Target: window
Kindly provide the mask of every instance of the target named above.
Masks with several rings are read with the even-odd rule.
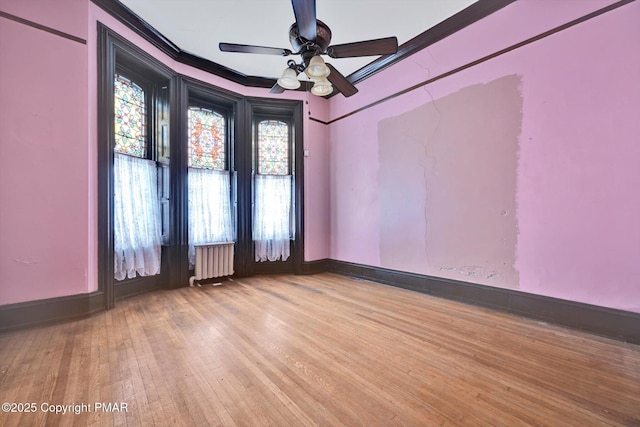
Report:
[[[254,206],[253,239],[255,243],[255,261],[261,262],[268,261],[285,261],[289,258],[291,242],[293,238],[292,213],[292,191],[293,181],[291,173],[290,157],[291,143],[289,123],[283,121],[268,119],[257,122],[256,145],[256,167],[257,173],[254,177]]]
[[[138,276],[152,276],[160,273],[162,231],[158,193],[157,167],[154,161],[148,159],[146,91],[138,84],[120,74],[116,74],[114,80],[114,180],[114,276],[117,281]]]
[[[265,175],[289,175],[289,148],[290,144],[289,137],[289,126],[286,122],[274,120],[264,120],[259,122],[258,127],[257,162],[258,174]]]
[[[195,245],[208,243],[233,241],[235,237],[231,212],[230,174],[227,168],[227,117],[219,112],[196,106],[189,106],[188,111],[188,166],[189,232],[189,265],[195,265]]]
[[[189,107],[188,114],[189,142],[189,167],[219,170],[225,170],[226,161],[226,152],[225,148],[226,136],[226,130],[225,117],[220,113],[198,107]]]
[[[193,225],[205,222],[193,219],[194,204],[202,206],[201,215],[206,218],[222,218],[202,232],[205,240],[236,242],[234,269],[238,276],[265,273],[303,271],[304,256],[303,213],[303,101],[252,97],[213,86],[177,72],[98,22],[98,104],[97,189],[98,283],[107,307],[112,307],[119,298],[159,287],[178,288],[189,282],[189,244],[195,241]],[[132,246],[122,246],[115,234],[119,223],[129,224],[131,231],[154,227],[140,226],[140,211],[133,210],[126,216],[117,217],[116,204],[130,205],[143,199],[133,194],[123,198],[126,189],[140,189],[141,178],[126,176],[120,163],[146,163],[150,183],[154,183],[162,215],[161,274],[141,278],[137,266],[132,273],[137,278],[118,282],[116,270],[126,278],[132,271],[119,265],[123,261],[139,261],[146,265],[147,255],[157,253],[156,232],[148,234],[152,243],[138,256]],[[285,231],[270,234],[253,234],[256,223],[256,202],[261,203],[257,193],[283,195],[284,203],[277,202],[270,205],[283,211],[257,217],[268,221],[285,219]],[[255,262],[256,242],[283,244],[267,257],[280,262]],[[193,193],[202,194],[202,202],[198,202]],[[205,213],[204,208],[219,211],[215,214]],[[152,212],[156,204],[147,204]],[[258,227],[268,233],[270,227]],[[282,191],[267,190],[275,186]],[[258,145],[262,153],[258,161]]]
[[[115,147],[113,151],[138,157],[146,157],[146,113],[145,93],[139,85],[126,78],[121,75],[116,74],[114,85],[114,99],[115,103],[114,107],[115,123]]]

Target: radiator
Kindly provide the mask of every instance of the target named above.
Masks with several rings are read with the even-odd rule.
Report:
[[[234,242],[223,242],[221,243],[212,243],[195,245],[195,275],[190,277],[189,282],[192,287],[195,280],[200,280],[219,277],[230,276],[234,273],[233,265],[234,261]]]

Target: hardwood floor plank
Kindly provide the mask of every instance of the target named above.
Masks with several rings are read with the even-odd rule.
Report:
[[[0,401],[91,405],[92,411],[73,413],[0,413],[0,425],[139,426],[191,425],[245,426],[319,425],[336,426],[423,426],[443,425],[520,426],[536,425],[625,426],[640,425],[640,347],[476,307],[335,274],[307,276],[274,275],[235,280],[221,286],[158,291],[119,302],[113,310],[80,321],[0,334]],[[92,410],[96,402],[128,404],[128,411],[110,412]]]

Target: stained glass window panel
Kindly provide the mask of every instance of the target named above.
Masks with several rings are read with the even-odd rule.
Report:
[[[216,112],[201,108],[195,107],[189,107],[188,116],[189,148],[189,167],[204,168],[218,170],[225,170],[225,141],[226,125],[224,116]]]
[[[258,123],[258,143],[257,147],[258,163],[258,174],[265,175],[289,175],[289,125],[285,122],[274,120],[265,120]]]
[[[146,157],[146,116],[145,93],[139,85],[120,75],[115,75],[114,90],[115,134],[115,151],[121,153],[143,158]]]

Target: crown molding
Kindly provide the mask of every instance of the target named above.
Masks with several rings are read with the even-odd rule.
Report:
[[[90,0],[96,5],[104,10],[154,46],[173,59],[179,62],[202,70],[247,87],[271,88],[276,83],[276,79],[254,76],[249,76],[183,50],[119,1],[115,0]],[[351,82],[356,84],[402,60],[514,2],[515,0],[479,0],[468,7],[403,44],[399,48],[396,54],[383,56],[346,77]]]

